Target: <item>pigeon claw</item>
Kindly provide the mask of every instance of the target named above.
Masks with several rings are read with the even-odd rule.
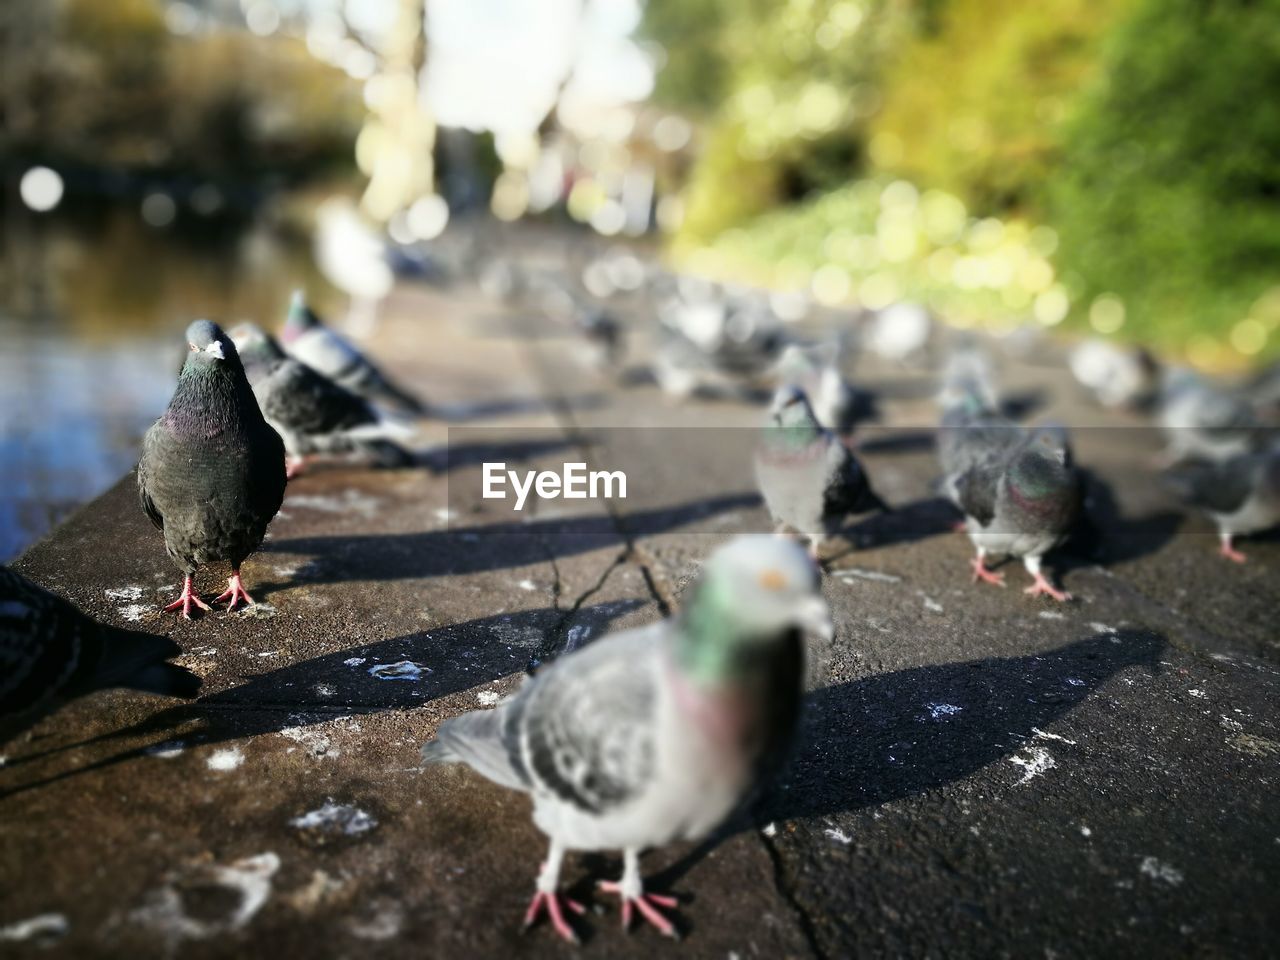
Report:
[[[580,915],[585,912],[585,906],[559,893],[538,891],[534,896],[525,914],[522,930],[526,931],[530,929],[545,908],[554,929],[560,937],[571,944],[579,945],[579,938],[565,918],[561,903],[568,907],[575,913]]]
[[[1234,548],[1229,541],[1224,541],[1221,545],[1219,551],[1221,556],[1238,564],[1244,564],[1247,559],[1246,555]]]
[[[227,590],[215,598],[215,602],[220,603],[224,601],[228,601],[227,612],[234,611],[242,600],[248,606],[252,606],[255,602],[243,586],[239,572],[234,572],[229,579]]]
[[[1033,596],[1046,595],[1059,602],[1069,602],[1072,598],[1072,594],[1059,590],[1052,586],[1042,574],[1037,574],[1032,586],[1025,588],[1024,593]]]
[[[983,582],[1003,587],[1007,586],[1004,574],[992,571],[987,568],[982,557],[975,557],[970,561],[973,574],[973,582]]]
[[[193,606],[205,611],[212,611],[211,607],[202,601],[194,589],[192,578],[188,576],[184,580],[183,588],[179,597],[173,602],[162,608],[165,613],[180,610],[182,618],[188,620],[192,619],[191,612]]]
[[[620,883],[611,881],[600,881],[597,886],[602,892],[619,894],[621,901],[622,930],[629,932],[631,925],[634,911],[663,935],[674,940],[679,940],[679,934],[673,923],[656,908],[676,909],[679,903],[675,897],[646,893],[641,893],[633,898],[622,894]]]

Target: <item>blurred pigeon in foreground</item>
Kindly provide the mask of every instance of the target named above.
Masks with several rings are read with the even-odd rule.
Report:
[[[409,429],[381,412],[367,400],[343,388],[315,370],[286,355],[276,340],[252,323],[242,323],[229,333],[244,363],[245,372],[267,422],[279,432],[289,458],[288,477],[297,476],[309,455],[356,453],[383,466],[394,467],[412,465],[414,457],[392,438],[408,436]]]
[[[873,510],[889,511],[887,505],[876,495],[854,454],[818,423],[803,391],[793,386],[779,389],[770,410],[770,419],[755,454],[755,471],[760,490],[779,533],[788,526],[809,541],[811,557],[816,561],[825,538],[834,533],[848,515]]]
[[[286,482],[284,445],[278,433],[265,420],[247,380],[234,344],[215,323],[198,319],[186,331],[190,350],[165,414],[147,431],[136,476],[143,510],[163,533],[167,552],[185,575],[181,596],[165,610],[179,610],[189,619],[192,606],[210,610],[193,590],[193,574],[200,564],[225,560],[232,566],[227,590],[217,598],[234,610],[239,602],[254,603],[241,582],[240,565],[262,542],[268,525],[281,506]]]
[[[325,325],[306,303],[301,290],[293,295],[287,319],[281,335],[286,350],[298,360],[347,389],[368,399],[411,414],[420,415],[426,411],[421,401],[393,383],[366,357],[349,342]]]
[[[843,439],[850,437],[860,422],[877,417],[875,398],[869,392],[857,390],[841,374],[839,364],[840,346],[837,342],[807,347],[793,344],[786,347],[776,365],[781,386],[798,386],[808,397],[815,416],[820,425]]]
[[[1165,434],[1168,446],[1163,459],[1170,465],[1186,460],[1199,458],[1221,461],[1262,447],[1266,437],[1247,397],[1241,393],[1221,387],[1187,368],[1170,368],[1164,375],[1158,405],[1157,421]]]
[[[186,669],[164,661],[182,653],[177,644],[167,638],[101,624],[79,611],[74,605],[0,565],[0,744],[72,699],[103,689],[123,687],[169,696],[193,698],[202,681]]]
[[[1123,347],[1100,339],[1095,338],[1086,340],[1073,349],[1068,358],[1068,366],[1074,378],[1093,394],[1099,404],[1110,409],[1148,410],[1155,401],[1159,385],[1159,366],[1150,352],[1140,347]]]
[[[1080,511],[1082,494],[1080,478],[1073,465],[1065,431],[1051,427],[1027,431],[1016,429],[1000,431],[1006,435],[1004,443],[992,442],[983,455],[973,457],[971,466],[948,479],[954,498],[965,514],[967,531],[978,553],[972,562],[974,579],[1004,586],[1004,577],[987,569],[985,559],[988,554],[1020,557],[1035,583],[1024,592],[1033,595],[1046,595],[1063,602],[1071,599],[1070,595],[1052,586],[1041,571],[1042,556],[1066,539]]]
[[[638,855],[646,848],[705,836],[727,818],[783,757],[794,730],[802,695],[805,632],[831,639],[831,618],[802,550],[788,541],[759,536],[737,538],[711,554],[684,610],[671,620],[605,637],[547,666],[494,710],[473,712],[445,721],[422,750],[423,763],[463,762],[499,785],[532,793],[534,822],[552,841],[524,922],[527,928],[545,907],[558,934],[577,942],[562,908],[584,909],[556,891],[564,852],[622,848],[625,868],[621,880],[601,887],[621,895],[623,927],[629,926],[633,908],[665,935],[675,936],[675,928],[656,906],[675,907],[675,899],[644,893]]]
[[[1205,509],[1219,529],[1221,555],[1238,563],[1245,563],[1246,557],[1232,546],[1234,536],[1261,532],[1280,524],[1280,447],[1274,446],[1268,451],[1238,455],[1222,462],[1197,461],[1180,466],[1166,474],[1166,479],[1190,504]]]

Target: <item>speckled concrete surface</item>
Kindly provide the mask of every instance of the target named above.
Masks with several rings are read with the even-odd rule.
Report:
[[[178,580],[127,479],[22,557],[15,567],[106,620],[172,635],[206,685],[201,701],[187,706],[116,692],[72,706],[5,748],[0,777],[0,954],[24,956],[541,956],[571,952],[543,926],[521,937],[518,921],[544,848],[523,799],[456,768],[417,769],[417,747],[443,718],[490,703],[515,688],[525,667],[614,627],[645,623],[673,608],[707,550],[733,533],[768,528],[743,456],[761,411],[746,404],[702,400],[675,407],[642,382],[620,388],[583,371],[560,339],[515,337],[495,306],[468,293],[400,289],[370,349],[437,406],[418,437],[422,467],[401,471],[322,468],[292,483],[267,545],[244,568],[258,610],[182,623],[157,611]],[[1280,551],[1274,538],[1246,543],[1247,566],[1219,561],[1208,522],[1185,514],[1154,484],[1148,464],[1159,443],[1139,422],[1093,411],[1070,389],[1047,347],[1039,366],[1005,364],[1007,386],[1039,405],[1032,416],[1073,425],[1081,462],[1092,471],[1091,531],[1050,564],[1077,600],[1063,608],[1022,596],[1022,570],[1009,566],[1010,590],[969,584],[968,545],[935,495],[927,378],[863,362],[858,372],[888,397],[886,420],[863,438],[863,460],[895,514],[858,521],[832,555],[823,589],[836,613],[837,639],[814,656],[805,735],[786,774],[751,811],[708,844],[655,851],[645,861],[655,886],[680,895],[682,942],[670,945],[646,929],[622,936],[615,906],[590,888],[619,867],[616,857],[571,857],[564,878],[593,908],[581,925],[585,952],[605,956],[1108,956],[1113,955],[1268,956],[1280,931],[1275,891],[1280,875],[1280,632]],[[479,496],[481,462],[492,457],[526,470],[578,459],[646,478],[623,504],[535,505],[523,516]],[[411,679],[379,679],[377,668],[398,665]],[[226,571],[208,569],[199,584],[210,593]],[[47,914],[44,935],[19,925]]]

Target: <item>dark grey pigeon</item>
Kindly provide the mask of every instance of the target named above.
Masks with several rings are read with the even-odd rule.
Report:
[[[1057,428],[1041,428],[1031,431],[1015,430],[1019,441],[975,460],[969,468],[951,479],[951,487],[965,517],[967,531],[978,553],[972,563],[974,579],[1005,586],[1003,576],[986,568],[985,559],[988,554],[1020,557],[1035,583],[1024,592],[1033,595],[1046,595],[1063,602],[1071,599],[1070,595],[1052,586],[1041,570],[1042,557],[1067,538],[1080,512],[1082,491],[1079,475],[1075,470],[1065,432]]]
[[[240,565],[262,543],[267,527],[282,503],[286,481],[284,445],[279,435],[264,419],[246,377],[234,344],[215,323],[198,319],[186,329],[190,350],[166,413],[146,432],[137,477],[142,508],[164,535],[166,551],[185,576],[182,594],[166,610],[179,610],[189,619],[192,606],[210,610],[193,590],[193,574],[200,564],[224,560],[232,565],[228,588],[216,601],[228,600],[228,609],[234,609],[240,601],[254,603],[241,582]]]
[[[0,565],[0,743],[11,738],[70,700],[104,689],[122,687],[169,696],[193,698],[202,681],[186,669],[164,661],[182,653],[177,644],[167,638],[101,624],[81,612],[73,604]]]
[[[392,438],[409,434],[408,428],[394,421],[366,399],[346,389],[306,365],[288,356],[273,338],[252,323],[242,323],[229,333],[241,357],[247,377],[267,422],[281,435],[289,461],[288,477],[297,476],[310,456],[354,453],[381,466],[400,467],[413,464],[413,456]]]
[[[1167,447],[1164,456],[1166,465],[1197,459],[1224,461],[1243,453],[1254,452],[1263,448],[1268,435],[1246,393],[1220,385],[1187,368],[1174,368],[1165,370],[1157,408],[1157,420],[1166,437]]]
[[[639,852],[675,841],[700,839],[717,828],[784,760],[798,718],[803,691],[805,639],[811,635],[832,640],[831,614],[817,587],[816,573],[797,544],[766,535],[738,537],[712,553],[682,613],[667,621],[606,636],[544,668],[498,707],[445,720],[422,750],[423,764],[464,762],[489,780],[532,795],[534,822],[551,840],[524,923],[528,926],[545,910],[562,938],[577,941],[563,908],[583,911],[557,889],[566,851],[623,850],[621,881],[600,886],[621,896],[624,928],[635,911],[664,934],[675,936],[674,924],[657,909],[676,906],[675,899],[646,892],[639,868]]]
[[[1238,563],[1245,562],[1246,556],[1234,548],[1233,537],[1261,532],[1280,524],[1280,446],[1273,445],[1270,450],[1238,455],[1222,462],[1197,461],[1181,465],[1166,473],[1166,481],[1178,491],[1187,502],[1206,511],[1218,526],[1221,555]]]
[[[890,510],[871,487],[861,465],[849,448],[818,423],[802,388],[784,385],[774,397],[769,420],[755,455],[755,471],[758,484],[778,532],[790,528],[809,541],[811,556],[817,561],[823,541],[835,532],[850,514]]]
[[[347,389],[365,398],[414,415],[423,415],[427,410],[422,401],[394,383],[351,343],[326,326],[307,304],[299,290],[294,294],[281,336],[285,347],[292,356]]]
[[[999,402],[990,360],[977,343],[966,339],[950,350],[944,365],[939,401],[942,412],[937,447],[945,494],[959,507],[959,502],[953,481],[977,464],[1002,457],[1023,439],[1023,431],[999,412]]]

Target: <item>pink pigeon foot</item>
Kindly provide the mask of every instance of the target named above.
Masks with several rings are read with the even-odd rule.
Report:
[[[561,901],[574,912],[580,915],[585,912],[585,906],[557,892],[548,893],[539,891],[534,896],[524,917],[523,930],[527,931],[535,922],[545,906],[553,927],[559,936],[566,941],[576,945],[579,941],[573,929],[564,917],[561,905]]]
[[[1006,586],[1004,574],[988,570],[982,557],[974,557],[971,562],[971,566],[973,574],[973,582],[983,582],[997,585],[1002,587]]]
[[[193,606],[205,611],[209,611],[213,609],[201,600],[194,590],[192,576],[186,576],[181,594],[178,599],[163,608],[164,612],[170,612],[181,609],[181,618],[191,620],[191,611]]]
[[[1227,538],[1222,541],[1219,551],[1220,555],[1236,563],[1241,564],[1245,563],[1247,559],[1246,555],[1232,547],[1231,538]]]
[[[645,893],[633,898],[622,895],[621,884],[613,881],[600,881],[597,886],[602,892],[618,894],[621,898],[622,910],[622,926],[624,931],[630,929],[634,909],[663,935],[673,939],[679,939],[678,932],[672,923],[657,910],[659,906],[669,909],[675,909],[679,906],[677,899],[669,896]]]
[[[252,606],[255,602],[244,588],[239,571],[235,569],[229,579],[227,590],[215,598],[215,602],[229,601],[227,608],[229,612],[235,610],[239,602],[243,601],[247,606]]]
[[[1059,602],[1066,602],[1072,599],[1072,594],[1057,589],[1052,586],[1042,573],[1036,573],[1033,585],[1025,589],[1024,593],[1034,596],[1046,595]]]
[[[962,520],[957,520],[952,523],[950,528],[952,532],[963,533],[967,531],[967,524],[965,520],[961,519]]]
[[[293,479],[302,474],[307,463],[306,458],[292,458],[286,457],[286,480]]]

